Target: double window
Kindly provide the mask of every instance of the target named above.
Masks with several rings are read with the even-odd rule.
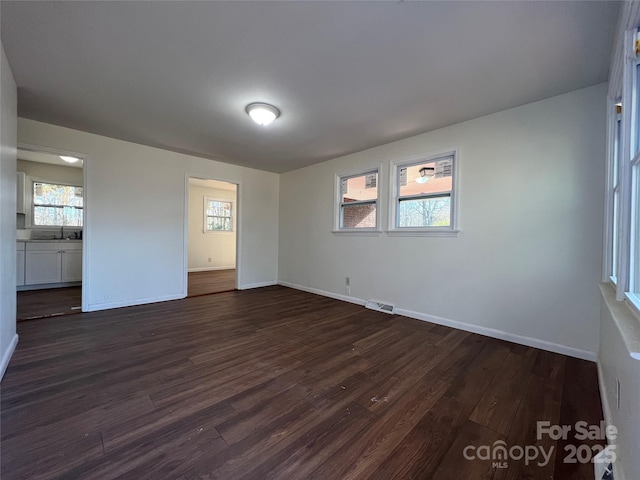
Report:
[[[610,89],[609,106],[607,207],[606,211],[607,227],[605,262],[606,274],[615,285],[618,300],[628,299],[640,310],[640,36],[637,31],[627,31],[625,38],[624,56],[617,60],[623,63],[623,75],[619,82],[613,82]]]
[[[442,154],[417,156],[402,160],[390,162],[390,190],[388,235],[457,235],[457,151],[451,151]],[[361,172],[354,174],[336,176],[336,202],[334,232],[353,232],[380,231],[380,207],[379,202],[380,168],[374,170]]]
[[[82,227],[83,223],[83,187],[47,183],[37,181],[33,183],[33,203],[32,222],[34,226],[53,226],[60,227],[65,226]]]

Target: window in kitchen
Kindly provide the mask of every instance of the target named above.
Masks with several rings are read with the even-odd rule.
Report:
[[[33,226],[63,226],[82,227],[83,223],[83,187],[39,182],[35,181],[33,185]]]

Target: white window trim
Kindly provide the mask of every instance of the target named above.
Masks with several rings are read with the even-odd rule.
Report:
[[[234,203],[232,200],[203,196],[203,233],[208,234],[232,234],[235,230],[235,212]],[[229,203],[231,206],[231,218],[230,216],[231,230],[207,230],[207,202],[211,201]]]
[[[389,236],[427,236],[450,237],[457,237],[460,232],[459,225],[459,178],[460,148],[452,148],[441,151],[425,154],[415,155],[398,160],[394,160],[390,161],[389,195],[389,213],[388,228],[386,232]],[[448,157],[453,156],[452,169],[451,216],[451,225],[447,227],[397,227],[398,186],[399,182],[398,172],[401,167],[434,161],[442,157]]]
[[[620,81],[610,85],[608,101],[607,156],[607,194],[605,206],[605,230],[603,260],[603,276],[605,281],[610,281],[614,286],[616,293],[616,300],[626,302],[637,315],[640,311],[640,273],[633,269],[640,269],[640,263],[637,259],[640,254],[640,246],[638,241],[633,241],[633,235],[640,231],[640,206],[634,195],[633,173],[640,174],[640,139],[636,137],[640,122],[638,90],[640,78],[636,78],[640,60],[635,53],[635,43],[638,36],[638,30],[636,26],[624,32],[621,55],[614,59],[616,71],[621,71],[621,75],[615,76]],[[612,102],[621,97],[622,107],[622,124],[620,144],[620,158],[617,188],[613,177],[615,157],[614,152],[616,114]],[[614,225],[614,216],[613,201],[615,190],[618,190],[618,212],[617,225]],[[613,258],[612,249],[615,229],[618,233],[617,242],[617,258]],[[616,278],[612,276],[615,261]]]
[[[346,173],[335,174],[334,183],[334,220],[332,234],[338,234],[369,236],[376,236],[382,233],[381,226],[380,205],[381,191],[380,187],[381,183],[381,164],[372,168],[368,169],[353,171]],[[376,227],[358,228],[340,228],[342,197],[342,180],[356,177],[365,176],[376,172],[378,176],[377,183],[377,196],[375,201],[376,209]]]

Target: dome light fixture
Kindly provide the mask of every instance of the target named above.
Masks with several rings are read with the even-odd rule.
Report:
[[[59,157],[64,161],[71,164],[79,162],[80,160],[79,158],[71,156],[60,155]]]
[[[266,126],[272,123],[275,119],[279,117],[280,111],[274,106],[264,103],[251,103],[246,107],[246,111],[249,116],[257,123],[262,126]]]

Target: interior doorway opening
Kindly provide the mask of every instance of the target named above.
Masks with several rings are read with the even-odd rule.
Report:
[[[187,297],[198,296],[236,290],[237,284],[238,185],[223,181],[190,177],[188,181],[187,264]]]
[[[86,159],[84,155],[34,146],[19,145],[17,152],[17,232],[16,278],[17,300],[17,320],[21,321],[79,313],[82,309],[83,281],[84,233],[86,208],[84,187],[85,181],[84,168]]]

